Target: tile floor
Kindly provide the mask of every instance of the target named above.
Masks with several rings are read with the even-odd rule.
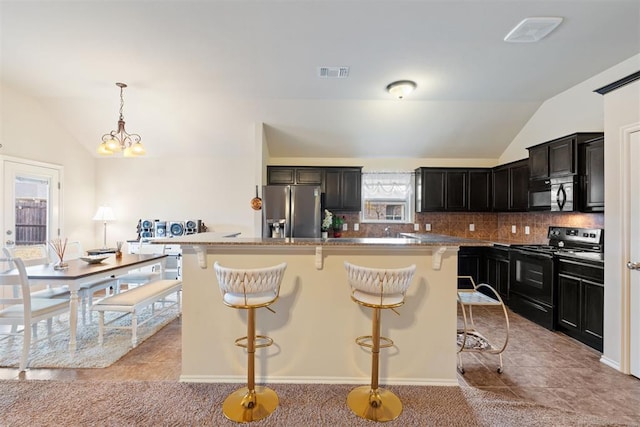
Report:
[[[613,422],[640,426],[640,379],[622,374],[600,362],[599,353],[562,334],[549,331],[509,311],[511,325],[508,345],[503,354],[504,371],[501,375],[496,372],[499,360],[497,355],[470,353],[462,353],[465,375],[458,374],[459,384],[532,400],[543,404],[605,417]],[[0,368],[0,378],[27,380],[44,379],[125,381],[130,380],[178,380],[181,367],[181,320],[178,318],[113,365],[103,369],[32,369],[20,375],[16,369]],[[499,344],[505,330],[503,316],[494,308],[475,308],[476,328],[489,338],[493,344]]]

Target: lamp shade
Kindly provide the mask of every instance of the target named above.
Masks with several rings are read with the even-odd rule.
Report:
[[[111,207],[105,206],[100,206],[96,212],[96,213],[93,218],[93,220],[97,221],[101,221],[105,222],[109,221],[113,221],[115,220],[115,216],[113,211]]]

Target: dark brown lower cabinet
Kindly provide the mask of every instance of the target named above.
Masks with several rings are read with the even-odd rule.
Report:
[[[599,351],[603,350],[604,294],[604,266],[567,258],[558,258],[557,289],[558,294],[557,303],[557,329]]]
[[[491,247],[485,249],[485,274],[484,283],[486,283],[496,290],[505,303],[507,303],[509,299],[509,247]]]

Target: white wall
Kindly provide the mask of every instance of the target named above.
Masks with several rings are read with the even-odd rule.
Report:
[[[624,221],[625,205],[623,201],[628,196],[623,193],[624,185],[621,165],[628,160],[631,168],[640,164],[640,159],[624,159],[622,143],[621,127],[640,123],[640,80],[628,85],[604,95],[605,149],[605,203],[606,207],[605,224],[605,319],[603,360],[608,364],[624,371],[628,371],[628,362],[627,345],[629,337],[626,328],[628,317],[628,296],[623,289],[627,282],[625,263],[625,253],[628,242]],[[636,188],[629,190],[638,192]],[[640,63],[636,70],[640,70]]]
[[[61,235],[81,242],[85,248],[94,247],[96,232],[100,230],[91,219],[95,213],[95,191],[94,158],[80,144],[76,143],[64,124],[57,122],[41,105],[38,100],[25,96],[18,91],[5,85],[0,85],[0,95],[0,154],[54,164],[63,166],[63,221]]]
[[[98,159],[96,163],[96,191],[98,203],[111,205],[118,221],[108,224],[107,240],[111,246],[118,240],[131,240],[137,237],[136,226],[139,219],[179,220],[202,219],[211,231],[239,231],[245,237],[253,236],[255,217],[261,213],[251,209],[250,202],[255,195],[256,174],[255,169],[255,159],[247,157],[204,158],[195,156],[165,159],[147,157],[137,158],[112,158]]]
[[[640,55],[637,55],[545,101],[517,135],[498,160],[500,164],[506,163],[528,157],[528,147],[576,132],[604,132],[604,104],[602,96],[592,91],[635,72],[640,68]]]

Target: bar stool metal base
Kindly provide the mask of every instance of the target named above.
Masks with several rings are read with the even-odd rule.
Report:
[[[347,403],[350,409],[359,417],[375,421],[385,422],[394,420],[402,413],[403,407],[399,398],[391,391],[381,388],[374,390],[369,386],[361,386],[351,390],[347,397]]]
[[[240,388],[229,395],[225,400],[223,404],[223,413],[230,420],[241,423],[257,421],[267,417],[276,410],[279,404],[279,398],[275,391],[267,387],[256,386],[253,395],[247,387]]]

